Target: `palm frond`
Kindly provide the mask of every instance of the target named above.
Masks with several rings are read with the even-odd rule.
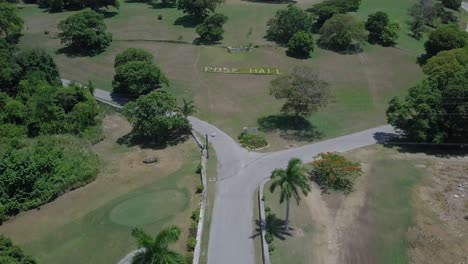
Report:
[[[179,238],[181,233],[181,229],[179,227],[175,226],[171,226],[171,227],[165,229],[158,233],[158,234],[155,239],[156,244],[158,248],[167,248],[169,244],[176,242]]]
[[[138,247],[139,248],[144,248],[142,247],[149,249],[153,247],[154,243],[153,239],[140,228],[134,228],[132,231],[132,236],[136,239]]]

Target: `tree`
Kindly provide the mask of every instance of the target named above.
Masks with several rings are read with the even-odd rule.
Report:
[[[5,264],[35,264],[37,263],[32,257],[25,255],[23,251],[17,246],[13,244],[11,240],[3,235],[0,235],[0,263]]]
[[[204,20],[204,22],[196,27],[196,32],[200,35],[200,39],[202,42],[211,43],[221,40],[223,36],[222,36],[224,32],[223,25],[227,22],[228,18],[228,17],[222,14],[213,14]]]
[[[312,18],[307,12],[293,5],[289,5],[286,9],[278,10],[273,18],[267,22],[268,29],[267,30],[267,37],[272,40],[282,44],[286,44],[291,38],[294,34],[300,31],[311,32],[313,23]]]
[[[123,52],[118,54],[115,58],[114,66],[115,68],[131,61],[142,61],[150,63],[152,63],[154,58],[152,54],[149,52],[143,49],[139,48],[128,48],[123,51]]]
[[[312,164],[313,168],[311,172],[312,177],[322,188],[327,189],[341,190],[347,193],[351,192],[352,190],[355,179],[363,173],[361,167],[358,163],[354,163],[348,160],[342,155],[338,153],[334,153],[321,153],[317,156]]]
[[[361,0],[327,0],[314,5],[314,6],[306,11],[310,11],[315,19],[315,25],[316,29],[320,29],[325,22],[332,17],[337,14],[344,14],[344,13],[357,11],[360,6]]]
[[[432,57],[441,51],[454,49],[462,47],[466,45],[468,38],[468,34],[464,31],[460,30],[457,25],[441,25],[429,34],[429,37],[424,46],[428,57]]]
[[[143,249],[133,257],[132,264],[184,264],[186,263],[183,255],[170,249],[169,245],[178,241],[181,233],[181,228],[172,225],[171,227],[164,229],[158,233],[154,239],[147,234],[140,228],[134,228],[132,231],[132,235],[137,241],[138,248]]]
[[[420,0],[408,9],[409,13],[409,14],[413,19],[413,23],[418,20],[417,24],[421,24],[425,25],[434,26],[433,21],[434,23],[434,20],[437,16],[437,12],[435,8],[432,0]]]
[[[442,0],[442,4],[446,7],[450,9],[457,10],[461,7],[462,1],[463,0]]]
[[[291,74],[283,75],[272,81],[270,89],[270,94],[274,96],[277,99],[287,99],[281,109],[282,113],[292,113],[296,115],[306,115],[315,112],[320,108],[326,106],[330,98],[330,92],[328,83],[320,79],[316,73],[311,68],[304,66],[300,67],[295,67]]]
[[[425,31],[424,24],[423,20],[419,17],[413,17],[413,19],[409,22],[410,26],[411,33],[412,37],[418,40],[419,40],[422,38]]]
[[[360,45],[365,41],[367,37],[365,29],[364,24],[356,20],[354,16],[347,14],[339,14],[334,16],[325,22],[320,32],[319,44],[330,49],[338,51],[343,51],[351,48],[356,49],[360,48]]]
[[[58,27],[60,31],[59,36],[62,42],[75,52],[86,53],[94,53],[102,51],[109,45],[112,40],[112,35],[106,32],[107,26],[104,24],[104,16],[94,11],[87,10],[71,16],[59,23]]]
[[[19,36],[19,35],[23,29],[23,25],[24,23],[19,14],[16,6],[12,4],[6,3],[0,3],[0,38],[6,38],[8,39],[12,37]]]
[[[431,61],[430,74],[440,74],[440,76],[431,76],[414,87],[409,90],[408,94],[403,100],[396,97],[391,100],[387,112],[387,119],[390,124],[403,131],[407,140],[418,143],[434,143],[438,144],[447,143],[465,143],[468,132],[468,67],[462,65],[465,57],[460,62],[456,56],[439,53],[446,58],[443,60],[440,56],[438,60]],[[440,69],[445,66],[451,67],[448,69]],[[451,74],[450,69],[455,70],[455,72]]]
[[[383,32],[385,28],[389,24],[389,20],[388,15],[384,12],[379,11],[377,12],[369,15],[366,24],[365,22],[365,27],[369,32],[369,42],[374,43],[378,43],[381,41]]]
[[[180,107],[178,107],[178,111],[186,117],[187,117],[192,114],[195,113],[196,109],[195,106],[191,100],[190,101],[183,98],[183,105]]]
[[[310,191],[310,187],[306,176],[306,172],[301,160],[296,158],[294,158],[289,161],[286,169],[276,169],[272,172],[271,177],[272,182],[270,186],[270,192],[272,193],[279,187],[281,190],[280,201],[281,205],[286,200],[286,209],[285,230],[288,231],[289,229],[289,218],[290,202],[291,198],[295,199],[298,205],[301,199],[300,192],[306,196]]]
[[[175,136],[188,133],[191,126],[186,117],[185,117],[177,111],[177,106],[175,98],[167,92],[158,90],[152,92],[147,95],[141,96],[135,101],[129,103],[124,106],[123,113],[133,126],[133,132],[138,135],[151,138],[154,140],[163,141]]]
[[[168,80],[158,67],[152,63],[145,61],[131,61],[117,67],[113,82],[113,93],[131,96],[137,96],[146,94],[156,89],[160,88],[162,84],[168,85]]]
[[[215,11],[216,7],[224,1],[225,0],[179,0],[178,2],[177,0],[178,9],[183,10],[183,12],[188,14],[198,19],[202,19],[206,17],[211,13]]]
[[[423,72],[432,80],[442,86],[446,86],[449,81],[457,75],[464,71],[464,70],[468,65],[468,50],[465,48],[455,49],[446,51],[442,51],[433,57],[429,59],[423,67]]]
[[[61,85],[61,80],[57,66],[52,57],[48,53],[41,49],[33,49],[31,50],[21,50],[16,57],[17,63],[22,69],[21,73],[22,79],[28,79],[32,76],[41,80],[43,80],[53,85]]]
[[[309,57],[311,52],[313,52],[314,48],[314,42],[312,34],[307,32],[300,31],[300,32],[295,33],[288,43],[288,53],[292,56],[298,57],[307,58]]]
[[[391,46],[395,45],[397,40],[399,36],[400,28],[401,30],[399,23],[395,22],[392,22],[386,26],[383,31],[381,37],[381,44],[384,46]]]
[[[16,48],[12,45],[11,45],[5,40],[0,38],[0,91],[4,91],[10,93],[14,91],[21,77],[21,68],[18,64],[15,58]]]

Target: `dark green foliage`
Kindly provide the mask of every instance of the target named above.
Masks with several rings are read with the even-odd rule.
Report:
[[[16,57],[18,65],[22,68],[21,75],[23,79],[33,79],[37,81],[41,80],[53,85],[60,85],[61,81],[58,69],[52,57],[48,53],[43,50],[39,49],[35,49],[31,50],[24,50],[19,52]]]
[[[387,116],[388,122],[405,133],[405,137],[412,142],[427,143],[465,143],[468,132],[468,53],[462,49],[458,50],[442,52],[430,59],[428,64],[424,68],[424,72],[431,75],[428,78],[416,86],[411,88],[405,99],[393,98],[387,110]]]
[[[133,132],[140,136],[152,138],[153,140],[164,141],[172,137],[188,133],[191,126],[186,117],[177,112],[177,106],[175,98],[167,92],[158,90],[150,93],[148,95],[140,96],[136,101],[128,103],[123,109],[123,113],[128,119],[133,126]]]
[[[464,47],[466,44],[468,39],[468,35],[464,30],[459,29],[457,25],[441,25],[435,30],[430,33],[428,39],[425,43],[425,48],[427,56],[431,57],[435,55],[441,51],[454,49]]]
[[[151,62],[143,61],[131,61],[117,67],[113,82],[113,93],[124,95],[129,97],[143,95],[161,87],[162,83],[168,85],[168,81],[165,76],[158,67]]]
[[[143,49],[137,48],[128,48],[123,51],[123,52],[118,54],[115,58],[114,67],[118,67],[119,66],[127,63],[131,61],[144,61],[149,63],[153,63],[152,62],[154,58],[153,55],[149,52]]]
[[[359,50],[361,45],[366,41],[367,35],[363,23],[359,22],[354,16],[347,14],[338,14],[326,21],[320,31],[321,36],[318,41],[321,46],[337,51],[345,51],[350,49],[355,50]]]
[[[241,145],[242,146],[251,149],[257,149],[265,147],[269,144],[265,137],[259,134],[241,134],[238,138]]]
[[[227,21],[228,17],[222,14],[213,14],[205,19],[204,22],[196,27],[196,33],[200,35],[200,41],[206,43],[213,43],[222,39],[224,31],[223,26]]]
[[[271,232],[266,232],[265,236],[265,240],[267,244],[271,244],[273,242],[274,238]]]
[[[288,44],[288,54],[292,56],[302,58],[306,58],[310,57],[310,53],[313,52],[314,48],[314,42],[313,37],[311,33],[307,32],[300,31],[300,32],[295,33],[289,41]]]
[[[397,40],[399,36],[400,28],[401,30],[400,25],[396,22],[390,22],[384,29],[381,36],[380,43],[384,46],[394,46],[397,42]]]
[[[59,12],[63,10],[79,10],[88,7],[94,10],[98,10],[99,8],[112,6],[118,8],[119,8],[119,0],[39,0],[35,2],[42,8],[47,8],[51,12]]]
[[[310,7],[307,11],[311,12],[315,19],[315,25],[316,29],[320,29],[325,22],[327,20],[337,14],[343,14],[349,12],[357,11],[360,5],[361,0],[326,0],[322,2],[315,5],[311,8]]]
[[[200,212],[200,208],[195,209],[192,213],[191,218],[191,219],[197,223],[198,223],[200,218],[199,219]]]
[[[183,10],[183,12],[188,14],[198,19],[202,19],[206,17],[211,13],[215,13],[214,12],[217,6],[223,2],[223,0],[178,0],[177,5],[178,9]]]
[[[378,11],[378,12],[369,15],[366,24],[365,22],[365,27],[369,32],[369,42],[373,43],[377,43],[381,41],[382,35],[383,32],[385,28],[389,23],[390,22],[388,16],[385,12]]]
[[[20,16],[17,8],[15,5],[7,3],[0,3],[0,38],[8,38],[12,36],[20,34],[23,28],[23,21]]]
[[[268,38],[279,43],[286,44],[291,38],[294,34],[300,31],[311,32],[313,24],[312,17],[305,11],[293,5],[289,5],[286,9],[278,10],[273,18],[268,21],[267,38]]]
[[[62,146],[53,140],[44,138],[23,147],[11,146],[0,158],[0,202],[5,208],[5,215],[13,215],[23,211],[37,207],[52,200],[65,191],[71,188],[75,188],[93,179],[97,175],[99,162],[96,155],[73,146]]]
[[[112,35],[106,32],[107,27],[104,22],[104,16],[94,11],[88,10],[89,11],[84,11],[71,16],[59,23],[58,27],[60,31],[59,35],[61,42],[74,52],[87,54],[91,54],[103,51],[108,46],[112,40]]]
[[[462,2],[462,0],[441,0],[442,4],[446,7],[454,10],[458,10],[461,6]]]
[[[297,116],[302,115],[307,115],[316,112],[322,107],[326,106],[330,99],[330,92],[328,83],[320,79],[316,73],[311,68],[304,66],[300,67],[295,67],[291,74],[286,74],[279,77],[272,81],[270,89],[270,94],[274,96],[277,99],[286,99],[281,110],[284,113],[289,114],[291,113]]]
[[[10,239],[2,235],[0,235],[0,263],[5,264],[36,264],[37,262],[31,257],[24,254],[24,253],[18,246],[14,245]],[[1,208],[1,203],[0,206]]]
[[[14,92],[15,89],[18,84],[21,77],[21,68],[16,61],[15,56],[16,48],[6,42],[6,40],[0,38],[0,91],[4,91],[10,93]]]

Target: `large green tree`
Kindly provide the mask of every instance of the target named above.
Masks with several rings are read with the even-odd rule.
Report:
[[[169,248],[169,245],[178,241],[181,233],[181,229],[175,226],[171,226],[161,231],[153,238],[147,234],[140,228],[136,228],[132,230],[132,235],[137,241],[138,248],[142,250],[133,257],[132,264],[184,264],[186,263],[183,255]]]
[[[221,40],[223,37],[224,32],[223,25],[227,22],[228,18],[227,16],[217,13],[219,14],[214,14],[206,18],[203,23],[197,26],[196,30],[197,34],[199,34],[201,42],[212,43]]]
[[[36,78],[36,80],[41,80],[45,81],[50,84],[56,85],[60,85],[61,81],[59,73],[57,66],[55,62],[50,54],[41,49],[34,49],[30,50],[22,50],[16,55],[16,59],[18,64],[22,69],[21,74],[22,78],[25,79]]]
[[[361,45],[366,41],[367,35],[365,29],[364,24],[356,19],[353,15],[347,14],[338,14],[326,21],[320,31],[321,36],[318,40],[319,44],[330,49],[338,51],[343,51],[351,49],[359,49]]]
[[[313,23],[312,18],[307,12],[293,5],[289,5],[286,9],[282,9],[277,11],[274,17],[267,22],[268,29],[267,30],[267,37],[272,40],[282,44],[287,44],[288,42],[294,34],[300,31],[307,32],[311,32]]]
[[[306,175],[306,171],[300,159],[294,158],[289,161],[286,169],[276,169],[272,172],[271,177],[272,182],[270,186],[270,190],[272,193],[278,188],[280,188],[280,203],[286,202],[286,209],[285,230],[288,231],[289,229],[289,222],[290,200],[293,199],[299,204],[301,197],[301,193],[306,196],[310,191],[310,186]]]
[[[320,79],[316,73],[311,68],[304,66],[299,66],[294,68],[290,74],[282,75],[272,81],[270,88],[270,94],[274,96],[277,99],[286,99],[281,109],[283,113],[298,115],[307,115],[315,112],[328,104],[330,97],[330,92],[328,83]]]
[[[146,94],[156,89],[160,88],[163,84],[168,85],[168,80],[158,67],[151,62],[143,61],[131,61],[117,67],[113,82],[113,93],[119,94],[130,97],[133,97]]]
[[[343,14],[349,12],[357,11],[360,5],[361,0],[326,0],[314,5],[313,7],[308,9],[307,11],[311,12],[314,18],[315,22],[315,28],[320,29],[325,22],[332,17],[337,14]]]
[[[370,14],[365,24],[365,28],[369,31],[369,42],[373,43],[377,43],[381,41],[382,35],[383,32],[385,28],[390,22],[387,13],[379,11],[378,12]]]
[[[132,61],[142,61],[150,63],[154,62],[153,61],[154,57],[149,51],[139,48],[127,48],[122,52],[118,54],[115,58],[114,64],[114,68],[125,64]]]
[[[440,85],[446,85],[448,81],[457,75],[464,71],[464,70],[468,65],[468,50],[465,48],[456,49],[445,51],[441,51],[435,56],[429,59],[423,67],[423,71],[430,79],[434,81]]]
[[[104,16],[94,11],[88,10],[73,15],[64,20],[59,23],[58,27],[60,31],[59,36],[62,42],[75,52],[84,53],[97,53],[102,51],[109,45],[112,40],[112,34],[105,31],[107,28],[104,22]]]
[[[214,13],[217,6],[221,4],[225,0],[177,0],[177,8],[183,10],[183,12],[188,14],[198,19],[203,19],[209,15],[210,13]]]
[[[13,4],[5,3],[0,2],[0,38],[5,38],[9,39],[13,37],[20,35],[23,28],[23,21],[19,14],[17,7]]]
[[[137,135],[150,138],[154,141],[163,142],[167,139],[177,137],[188,132],[191,127],[189,122],[185,116],[178,111],[176,100],[172,95],[165,91],[157,90],[145,95],[141,96],[135,101],[129,103],[124,106],[123,113],[128,119],[133,126],[133,132]]]
[[[10,93],[15,91],[21,77],[21,67],[16,60],[15,55],[17,50],[14,46],[10,44],[5,40],[0,38],[0,91],[4,91]]]
[[[310,53],[313,52],[315,43],[314,42],[313,37],[311,33],[307,32],[300,31],[300,32],[295,33],[289,41],[287,47],[288,45],[288,54],[292,56],[302,58],[306,58],[310,57]]]
[[[466,45],[468,40],[468,33],[463,30],[459,29],[458,25],[441,25],[429,34],[429,38],[424,44],[427,56],[431,57],[435,55],[440,51],[449,50],[453,49],[460,48]]]

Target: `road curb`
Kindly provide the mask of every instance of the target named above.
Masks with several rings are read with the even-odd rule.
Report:
[[[266,231],[266,216],[264,203],[263,194],[264,186],[270,179],[271,178],[266,178],[268,179],[263,180],[259,187],[258,194],[259,214],[260,228],[261,232],[262,254],[263,264],[270,264],[270,259],[268,245],[265,239]]]

